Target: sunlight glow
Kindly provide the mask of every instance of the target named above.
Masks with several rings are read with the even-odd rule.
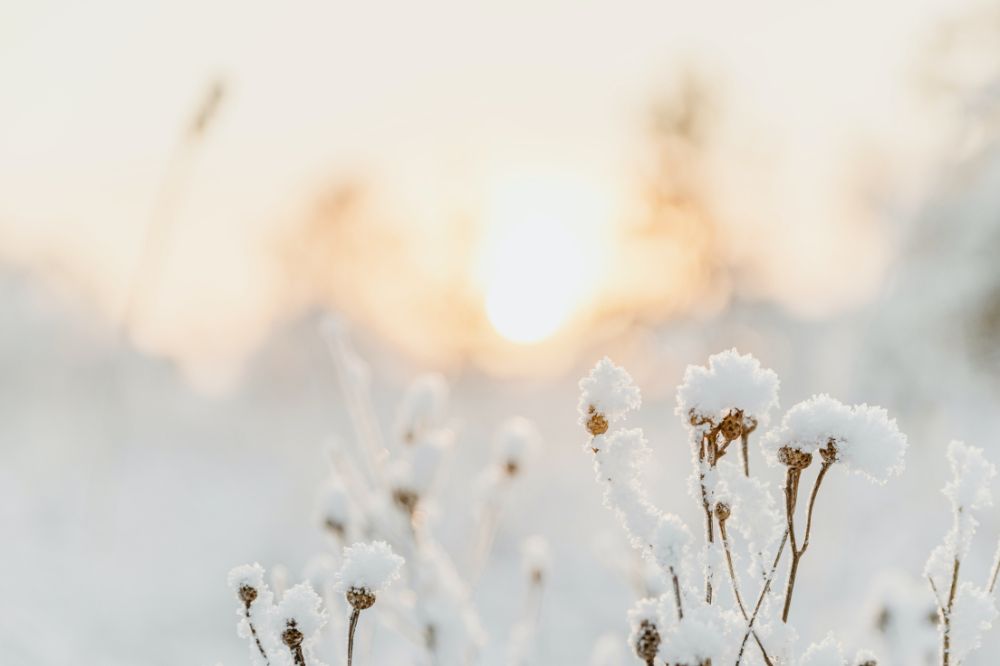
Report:
[[[600,272],[603,233],[609,222],[607,201],[596,189],[584,183],[551,177],[538,177],[509,181],[497,190],[487,210],[482,262],[486,314],[493,328],[505,339],[520,344],[538,343],[558,332],[593,294]]]

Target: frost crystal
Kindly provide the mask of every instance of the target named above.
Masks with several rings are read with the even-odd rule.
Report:
[[[603,448],[594,455],[595,472],[598,482],[605,487],[604,503],[619,516],[633,546],[646,552],[648,541],[659,519],[659,511],[649,503],[637,477],[642,463],[650,453],[641,429],[617,430],[609,435]]]
[[[588,375],[579,382],[581,394],[579,403],[580,423],[587,427],[596,412],[609,422],[613,422],[622,418],[628,411],[637,409],[641,403],[640,391],[634,384],[631,377],[626,370],[614,364],[609,358],[605,357],[597,363]],[[592,429],[592,434],[599,434]],[[607,421],[603,428],[607,429]]]
[[[741,355],[735,348],[710,356],[707,366],[688,365],[683,380],[677,391],[677,413],[687,423],[692,412],[717,422],[732,410],[741,410],[745,416],[762,423],[766,422],[769,411],[777,405],[779,381],[777,375],[771,370],[762,368],[758,360],[751,355]]]
[[[344,549],[342,566],[336,577],[338,591],[345,593],[352,589],[365,590],[373,594],[380,592],[399,576],[400,569],[404,563],[403,558],[396,555],[388,544],[382,541],[376,541],[369,543],[357,543]]]
[[[665,571],[672,569],[676,572],[680,572],[682,563],[692,538],[687,526],[676,516],[672,514],[662,514],[659,519],[652,537],[651,544],[652,555],[658,565]]]
[[[980,647],[983,634],[990,629],[997,616],[997,611],[992,597],[985,591],[969,583],[962,583],[958,589],[951,615],[951,655],[953,663],[962,663],[971,652]]]
[[[832,634],[828,634],[821,643],[814,643],[809,646],[799,662],[800,666],[845,666],[845,657],[843,656],[842,649],[839,643]]]
[[[953,479],[944,486],[943,492],[951,501],[955,509],[972,510],[980,510],[992,506],[992,495],[989,484],[996,475],[996,467],[984,457],[982,449],[969,446],[959,441],[954,441],[949,444],[947,455],[953,474]]]

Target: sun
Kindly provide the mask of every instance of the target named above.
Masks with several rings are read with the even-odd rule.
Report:
[[[488,320],[499,335],[513,343],[530,344],[541,342],[559,332],[593,294],[596,280],[601,268],[602,232],[607,224],[607,207],[596,189],[581,182],[548,176],[509,180],[496,189],[487,209],[481,268],[484,282],[484,305]]]

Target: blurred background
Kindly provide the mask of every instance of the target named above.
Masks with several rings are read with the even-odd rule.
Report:
[[[354,436],[318,323],[331,312],[347,325],[370,369],[379,419],[390,429],[402,390],[419,372],[440,371],[450,382],[458,442],[434,519],[444,544],[460,550],[469,521],[467,471],[483,467],[495,427],[516,413],[536,421],[545,444],[498,528],[494,556],[474,597],[490,634],[481,663],[504,663],[520,539],[535,532],[549,538],[555,563],[540,622],[539,663],[586,663],[600,635],[626,634],[624,613],[634,597],[619,564],[627,546],[600,499],[576,420],[577,380],[604,353],[629,369],[645,393],[641,424],[655,447],[649,482],[658,503],[697,524],[699,507],[686,496],[689,451],[672,402],[685,366],[734,345],[779,372],[783,409],[817,392],[885,405],[911,439],[907,475],[880,489],[842,475],[818,515],[817,549],[804,564],[802,598],[821,609],[799,628],[811,641],[832,628],[859,645],[879,646],[884,597],[920,596],[922,563],[948,526],[943,453],[949,438],[965,439],[1000,463],[1000,261],[1000,10],[995,3],[934,0],[882,3],[464,2],[64,2],[3,0],[0,7],[0,510],[5,537],[0,552],[0,642],[11,664],[245,664],[224,573],[244,560],[286,566],[297,577],[311,556],[327,547],[313,512],[330,439]],[[968,569],[985,577],[1000,525],[985,519]],[[967,663],[993,664],[989,648]]]

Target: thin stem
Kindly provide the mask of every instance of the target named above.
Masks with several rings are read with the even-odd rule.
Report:
[[[744,474],[744,476],[749,478],[750,475],[749,470],[748,443],[750,433],[744,432],[741,436],[741,450]]]
[[[957,557],[954,559],[952,577],[948,599],[943,619],[944,625],[942,643],[942,666],[949,666],[950,652],[950,639],[951,619],[957,588],[960,565],[960,561]]]
[[[738,583],[733,562],[733,558],[727,532],[725,525],[726,521],[719,519],[719,527],[727,562],[730,577],[732,584],[734,595],[744,620],[750,620],[739,590]],[[764,660],[768,666],[772,666],[772,663],[761,640],[754,630],[753,633],[754,639],[761,651]]]
[[[347,662],[347,666],[352,666],[354,636],[360,613],[359,609],[353,609],[352,613],[350,617],[348,633]]]
[[[726,520],[719,520],[719,527],[728,568],[732,584],[734,595],[741,613],[745,619],[748,619],[748,615],[740,593],[734,566],[732,553],[725,524]]]
[[[708,493],[705,483],[705,474],[703,470],[700,475],[700,486],[706,521],[706,559],[705,582],[705,597],[707,605],[713,603],[713,593],[711,559],[710,553],[714,542],[714,528],[713,513],[708,498]],[[702,436],[699,458],[702,465],[707,462],[710,467],[714,468],[716,459],[715,442],[713,433],[707,433]]]
[[[674,594],[678,618],[678,620],[682,620],[683,618],[682,597],[679,583],[679,579],[672,565],[669,570],[672,580]]]
[[[777,570],[779,563],[789,537],[789,532],[786,530],[779,545],[778,550],[771,568],[755,604],[754,610],[749,619],[746,631],[742,640],[736,666],[740,666],[747,642],[753,630],[753,626],[761,608],[764,600],[770,588]]]
[[[993,567],[988,586],[988,591],[992,594],[996,586],[997,580],[1000,573],[1000,544],[999,542],[995,556]]]
[[[799,561],[808,548],[812,525],[813,512],[819,489],[826,474],[833,462],[824,461],[811,492],[807,512],[807,521],[805,533],[801,548],[797,547],[794,528],[794,517],[797,494],[801,471],[789,467],[788,474],[789,483],[786,483],[786,510],[788,526],[792,544],[792,556],[782,616],[782,621],[787,623],[797,576]]]
[[[259,651],[267,666],[269,666],[269,660],[260,640],[256,629],[251,618],[250,609],[250,603],[245,603],[245,612],[247,620],[252,636]]]

